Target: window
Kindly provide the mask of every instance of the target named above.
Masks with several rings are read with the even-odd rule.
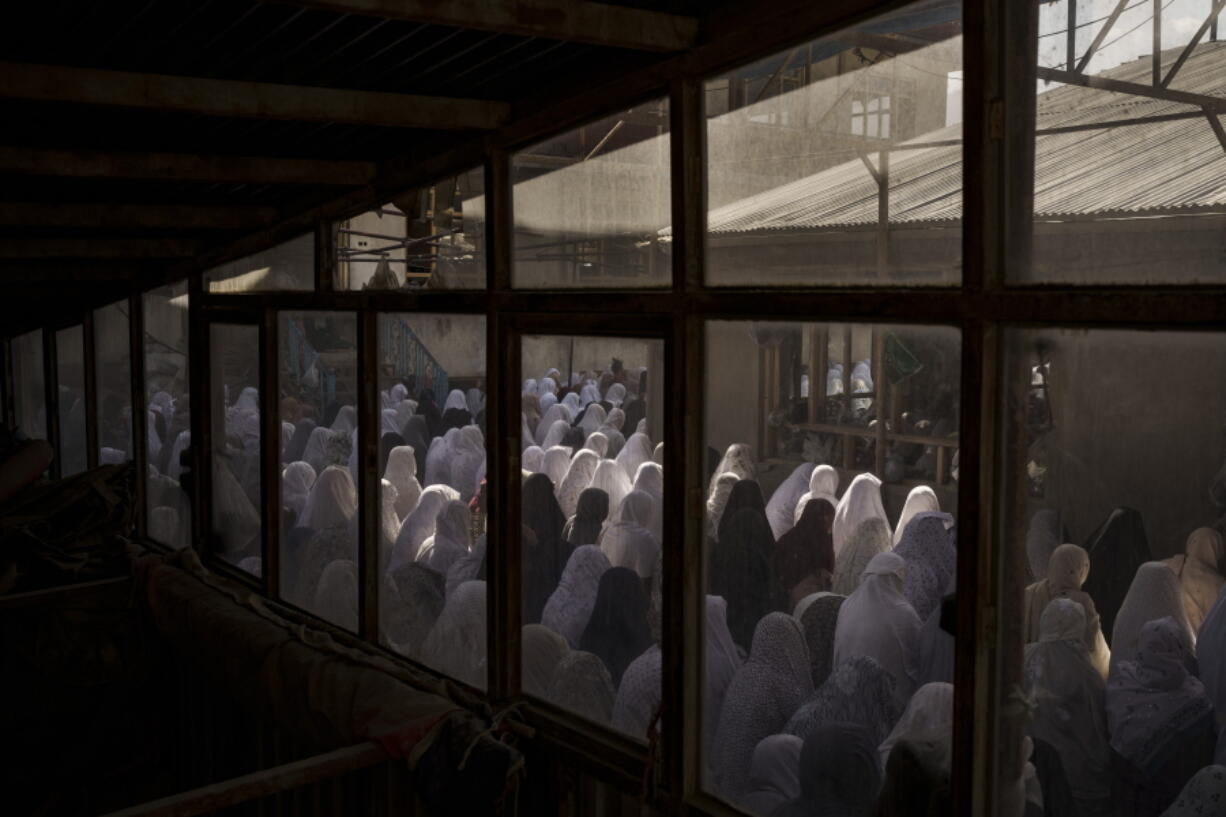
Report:
[[[515,154],[512,160],[514,231],[514,284],[524,288],[631,288],[667,286],[671,279],[667,230],[670,222],[669,109],[667,100],[658,100],[572,130]]]
[[[98,463],[105,465],[132,460],[131,361],[129,306],[128,301],[119,301],[94,311],[93,317],[97,405],[96,419],[98,431]]]
[[[382,421],[379,436],[380,513],[380,641],[393,650],[481,689],[486,687],[486,606],[487,558],[486,327],[485,316],[415,313],[379,315],[379,396]]]
[[[196,475],[192,472],[191,441],[189,329],[189,299],[186,281],[146,292],[143,297],[145,392],[148,470],[147,483],[147,530],[151,538],[165,545],[183,547],[192,544],[192,511],[190,490]]]
[[[890,137],[890,96],[862,96],[852,101],[851,132],[856,135],[885,139]]]
[[[211,547],[227,561],[259,576],[262,571],[261,421],[260,404],[260,332],[257,326],[215,323],[210,326],[210,414],[212,427],[211,474]]]
[[[529,694],[645,742],[656,729],[662,695],[663,597],[663,342],[644,339],[531,335],[522,339],[521,447],[522,599],[522,688]]]
[[[338,223],[335,228],[336,289],[482,289],[485,285],[484,168],[476,168],[428,187],[416,189],[375,209]]]
[[[352,312],[281,312],[278,327],[278,378],[282,423],[295,426],[292,434],[284,427],[283,436],[288,436],[280,485],[282,506],[280,580],[282,598],[345,629],[358,630],[358,552],[359,542],[358,417],[357,318]]]
[[[306,234],[266,250],[220,266],[206,272],[204,277],[208,291],[212,293],[232,293],[285,290],[310,290],[314,288],[315,246],[315,234]]]
[[[87,417],[84,364],[83,331],[81,324],[56,332],[56,348],[58,389],[59,451],[59,472],[61,477],[71,476],[85,471],[87,467],[87,453],[86,430]]]
[[[15,426],[29,438],[47,439],[46,399],[44,365],[43,334],[40,329],[13,338],[11,349],[14,391]]]

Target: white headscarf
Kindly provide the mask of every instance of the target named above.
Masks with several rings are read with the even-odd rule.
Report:
[[[593,403],[598,403],[601,399],[598,388],[592,383],[588,383],[582,388],[580,398],[581,408]]]
[[[713,487],[706,504],[706,518],[708,534],[711,538],[716,538],[720,522],[733,487],[741,479],[733,472],[727,472],[717,475],[713,483]]]
[[[553,447],[561,445],[565,440],[570,431],[571,427],[568,421],[560,419],[553,422],[548,427],[542,439],[541,447],[547,450]],[[545,428],[544,424],[538,426],[538,430]]]
[[[461,500],[467,502],[478,492],[481,478],[484,474],[485,458],[484,440],[479,428],[473,424],[460,429],[449,445],[450,461],[449,484],[459,493]]]
[[[282,504],[293,511],[295,520],[300,517],[305,506],[311,489],[316,479],[316,474],[313,468],[306,462],[298,461],[287,465],[282,474],[281,490],[282,494]]]
[[[397,494],[395,509],[398,520],[403,521],[416,506],[422,493],[422,488],[416,477],[417,466],[414,447],[407,445],[393,447],[389,454],[383,477],[396,488]]]
[[[583,431],[585,435],[591,434],[599,429],[604,423],[606,419],[606,413],[604,408],[598,404],[594,403],[587,406],[582,418],[579,422],[579,426]]]
[[[443,436],[432,439],[426,454],[425,467],[425,486],[428,487],[439,484],[450,484],[450,469],[453,452],[452,446],[459,434],[459,428],[450,428]]]
[[[568,519],[575,514],[579,496],[589,485],[600,461],[596,453],[586,450],[581,450],[575,453],[561,482],[555,489],[555,495],[564,516]],[[610,503],[610,512],[613,504]]]
[[[940,511],[939,501],[934,491],[928,486],[921,485],[914,487],[908,495],[893,534],[893,542],[896,547],[902,538],[908,523],[919,513]]]
[[[941,598],[950,590],[956,575],[956,539],[953,516],[944,513],[927,511],[915,516],[894,552],[905,560],[907,564],[904,594],[922,620],[926,620],[929,614],[939,606]]]
[[[1046,578],[1051,555],[1064,541],[1063,528],[1058,511],[1053,509],[1040,509],[1032,515],[1026,536],[1026,546],[1028,563],[1034,580],[1038,581]]]
[[[454,389],[449,392],[442,410],[444,412],[453,409],[467,411],[467,401],[464,393],[458,389]]]
[[[598,488],[605,491],[609,497],[609,518],[616,518],[622,501],[631,491],[631,484],[630,479],[626,474],[613,460],[602,459],[596,467],[588,487]]]
[[[571,391],[565,395],[561,401],[570,411],[572,417],[581,410],[580,396],[577,392]]]
[[[253,505],[246,492],[234,476],[224,458],[214,456],[213,461],[213,531],[219,541],[223,552],[231,553],[241,551],[260,535],[262,522],[260,514]]]
[[[328,564],[321,576],[311,609],[319,616],[334,624],[355,633],[358,628],[358,578],[355,564],[348,560],[337,560]]]
[[[881,480],[871,473],[863,473],[856,476],[837,505],[832,530],[834,553],[837,561],[852,534],[861,523],[870,518],[880,518],[886,525],[887,532],[889,530],[888,521],[882,502],[880,492]]]
[[[766,506],[766,516],[771,528],[773,537],[777,540],[794,526],[796,520],[795,513],[797,503],[806,490],[815,465],[807,462],[796,467],[772,494]]]
[[[740,653],[727,626],[727,601],[721,596],[707,595],[705,599],[705,634],[703,655],[704,665],[703,731],[702,736],[704,746],[709,746],[715,738],[724,701],[729,687],[743,664]]]
[[[722,475],[730,472],[736,474],[738,479],[756,479],[756,466],[752,447],[747,444],[735,443],[728,447],[723,457],[714,472],[708,487],[708,500],[715,495],[717,482]]]
[[[652,460],[663,467],[664,443],[661,442],[656,445],[652,455]]]
[[[873,558],[880,554],[890,551],[889,531],[884,521],[878,518],[871,518],[864,521],[852,534],[844,549],[844,553],[836,559],[834,574],[832,580],[832,591],[837,594],[846,596],[851,594],[859,587],[862,575]]]
[[[532,473],[537,473],[543,471],[544,450],[534,444],[523,451],[521,459],[521,466],[522,470]]]
[[[1226,555],[1226,547],[1220,534],[1211,528],[1202,527],[1195,530],[1188,537],[1185,548],[1185,553],[1168,560],[1167,563],[1178,576],[1188,623],[1194,635],[1199,632],[1202,623],[1215,602],[1226,581],[1218,569]]]
[[[416,561],[444,576],[455,561],[468,553],[471,545],[471,513],[465,503],[459,500],[452,500],[446,503],[435,519],[435,534],[423,543],[417,554]]]
[[[1165,562],[1146,562],[1139,567],[1117,614],[1112,630],[1110,667],[1113,674],[1121,662],[1135,660],[1140,632],[1146,623],[1169,616],[1173,618],[1183,635],[1183,640],[1189,653],[1194,653],[1195,641],[1187,621],[1178,579]]]
[[[258,411],[259,407],[259,393],[257,389],[253,387],[247,387],[241,390],[240,395],[234,404],[234,408],[246,411]]]
[[[656,463],[649,461],[640,465],[634,478],[632,490],[641,491],[649,495],[653,501],[653,512],[648,528],[659,543],[663,541],[662,533],[663,483],[663,468]]]
[[[649,439],[645,434],[635,433],[626,439],[625,444],[618,453],[616,459],[617,465],[623,469],[629,479],[633,480],[637,474],[639,467],[644,463],[651,461],[652,447]]]
[[[614,382],[608,388],[605,395],[605,400],[615,406],[619,406],[625,401],[626,395],[626,388],[624,384]]]
[[[577,548],[571,553],[557,587],[547,601],[543,611],[541,623],[563,636],[572,648],[577,649],[594,607],[601,576],[610,568],[610,563],[601,548],[595,545],[585,545]]]
[[[485,396],[478,388],[470,388],[466,394],[466,402],[467,408],[471,415],[475,418],[485,406]]]
[[[397,535],[389,565],[389,570],[395,570],[401,565],[416,561],[421,546],[435,531],[436,518],[448,502],[459,499],[458,493],[447,485],[433,485],[424,490],[416,507],[403,521]]]
[[[296,429],[295,425],[286,421],[282,421],[281,426],[280,450],[282,455],[284,454],[290,440],[291,440]]]
[[[167,463],[166,471],[166,475],[175,480],[178,481],[182,475],[184,466],[181,461],[181,454],[191,445],[191,435],[189,430],[182,431],[177,435],[171,451],[171,455]]]
[[[350,475],[347,469],[336,465],[331,465],[324,469],[314,483],[299,521],[301,527],[311,528],[317,531],[338,525],[347,524],[356,512],[357,506],[356,492]]]
[[[615,692],[610,674],[603,661],[593,653],[573,649],[557,666],[549,691],[548,700],[560,707],[577,713],[591,721],[605,724],[609,723]]]
[[[603,459],[609,451],[609,438],[603,433],[596,431],[588,435],[582,448],[593,451]]]
[[[750,773],[751,792],[741,799],[739,805],[751,814],[769,816],[782,805],[800,797],[799,760],[804,741],[793,735],[776,734],[766,737],[755,747]]]
[[[333,433],[326,427],[320,426],[312,430],[303,454],[303,461],[307,462],[318,473],[328,466],[327,448]]]
[[[636,739],[645,740],[649,738],[648,732],[660,703],[662,691],[662,653],[659,644],[654,644],[630,663],[623,674],[615,698],[610,722],[614,728]]]
[[[614,523],[607,526],[600,535],[598,543],[613,567],[629,567],[636,571],[641,578],[651,578],[660,550],[660,545],[648,528],[654,511],[654,504],[649,493],[631,490],[621,503]]]
[[[486,688],[486,581],[469,581],[460,585],[446,601],[443,611],[424,642],[421,653],[423,663],[449,676],[479,689]]]
[[[391,408],[382,410],[381,417],[381,434],[400,434],[403,427],[399,419],[397,411]]]
[[[556,490],[563,480],[570,465],[571,456],[573,452],[569,446],[554,446],[544,451],[541,472],[546,474],[550,479]]]
[[[340,408],[332,424],[331,428],[332,432],[351,433],[357,429],[357,417],[355,408],[351,405],[345,405]]]
[[[542,412],[547,410],[558,402],[556,394],[550,392],[546,392],[539,397],[539,406]]]
[[[569,407],[563,403],[556,403],[543,412],[540,420],[537,425],[535,440],[543,449],[547,449],[551,446],[545,442],[547,434],[551,431],[555,423],[559,421],[564,421],[568,429],[573,420]],[[559,440],[551,444],[557,444],[562,441]]]
[[[834,642],[833,663],[836,667],[844,660],[856,656],[870,656],[894,677],[900,704],[909,698],[918,677],[917,653],[921,623],[913,608],[903,595],[906,562],[894,553],[882,553],[872,558],[864,572],[860,586],[843,602],[839,613]]]
[[[882,770],[886,768],[889,755],[894,746],[900,741],[925,744],[940,750],[931,754],[942,759],[942,771],[947,774],[950,770],[954,689],[951,683],[938,682],[925,684],[919,688],[908,703],[903,715],[879,749]]]
[[[539,624],[527,624],[522,629],[522,670],[523,688],[527,693],[544,699],[548,694],[552,678],[558,664],[571,651],[565,639],[546,626]]]

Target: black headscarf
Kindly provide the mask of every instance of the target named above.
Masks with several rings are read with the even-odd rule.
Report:
[[[296,424],[294,433],[287,446],[283,459],[286,464],[301,461],[311,434],[317,425],[313,419],[302,419]]]
[[[762,515],[765,521],[765,504],[759,484],[754,480],[743,479],[736,482],[730,493],[721,518],[718,535],[722,540],[727,522],[741,510],[752,510]]]
[[[431,390],[423,390],[420,394],[415,416],[420,416],[425,418],[430,439],[440,436],[446,432],[443,422],[442,417]]]
[[[443,433],[453,428],[462,428],[468,425],[472,424],[472,415],[467,409],[451,408],[442,413],[441,420],[443,429]]]
[[[775,543],[772,553],[772,571],[776,584],[777,599],[779,604],[790,605],[790,595],[793,588],[824,570],[833,577],[834,563],[833,541],[831,531],[836,509],[825,499],[812,499],[807,503],[799,521]]]
[[[619,685],[622,676],[627,667],[654,643],[647,618],[648,607],[642,581],[634,570],[624,567],[613,567],[603,573],[600,579],[595,605],[580,641],[580,649],[594,654],[601,658],[609,671],[615,686]]]
[[[413,447],[417,467],[416,474],[419,480],[424,480],[425,476],[426,457],[428,452],[430,439],[427,420],[419,414],[415,414],[406,421],[402,432],[402,436],[406,444]]]
[[[735,642],[748,653],[756,625],[762,617],[773,610],[772,596],[773,590],[770,564],[768,558],[773,542],[771,531],[763,515],[752,510],[740,510],[730,518],[725,514],[726,525],[721,525],[725,532],[711,547],[711,565],[709,573],[710,594],[721,596],[727,601],[727,619],[729,630]]]
[[[624,404],[622,408],[625,415],[625,420],[622,427],[623,434],[628,437],[637,431],[638,424],[646,415],[646,405],[644,400],[639,397],[633,397]]]
[[[380,458],[378,475],[382,476],[385,473],[390,453],[393,448],[405,445],[405,441],[402,435],[392,432],[387,432],[382,435],[380,439]]]
[[[582,448],[586,440],[585,433],[581,428],[573,427],[566,432],[561,444],[570,447],[575,450]]]
[[[1085,546],[1091,561],[1090,575],[1081,588],[1094,600],[1100,616],[1102,632],[1109,642],[1113,630],[1114,622],[1138,568],[1152,558],[1142,518],[1137,510],[1122,507],[1114,509],[1106,520],[1088,539]]]
[[[894,745],[889,754],[884,780],[875,817],[910,817],[914,815],[937,815],[953,813],[949,773],[942,770],[933,747],[919,744],[903,739]]]
[[[555,497],[551,481],[544,473],[536,473],[524,482],[522,494],[522,524],[533,533],[534,541],[524,540],[522,544],[523,602],[523,624],[539,623],[546,603],[558,585],[563,571],[573,549],[562,537],[565,518]]]
[[[330,428],[338,415],[342,405],[339,401],[334,401],[329,404],[325,408],[322,420],[322,425]]]
[[[832,722],[818,726],[805,741],[799,760],[800,797],[775,810],[771,817],[811,817],[815,815],[828,815],[840,817],[872,817],[881,779],[877,746],[867,729],[854,723]]]
[[[575,518],[568,525],[568,541],[574,547],[596,544],[608,515],[609,505],[609,497],[606,491],[598,488],[587,488],[582,491],[577,502]]]

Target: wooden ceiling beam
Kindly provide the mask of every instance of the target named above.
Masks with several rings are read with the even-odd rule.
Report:
[[[359,187],[368,184],[375,176],[376,166],[373,162],[277,158],[150,153],[120,153],[97,151],[0,146],[0,175],[18,175],[77,178],[102,178],[147,181],[175,181],[223,183],[297,184]]]
[[[497,102],[230,80],[223,80],[0,61],[0,98],[170,111],[209,116],[319,122],[439,130],[491,130],[508,121],[511,106]]]
[[[198,242],[186,240],[161,238],[135,239],[0,238],[0,259],[12,260],[73,259],[128,259],[136,261],[164,259],[189,258],[198,253],[202,245]]]
[[[699,24],[698,18],[582,0],[274,0],[283,3],[335,12],[549,39],[580,42],[600,46],[657,52],[683,51],[694,46],[698,40]]]
[[[263,206],[197,205],[144,205],[113,203],[94,204],[86,203],[0,202],[0,226],[109,229],[114,230],[238,230],[255,229],[274,220],[279,215],[276,208]]]

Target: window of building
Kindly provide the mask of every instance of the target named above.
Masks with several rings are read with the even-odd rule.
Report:
[[[56,358],[58,422],[59,430],[59,473],[62,478],[84,472],[87,467],[87,413],[85,387],[83,327],[79,324],[58,331],[55,338]]]
[[[315,237],[313,233],[309,233],[268,249],[216,267],[204,273],[205,286],[210,293],[233,293],[287,290],[310,290],[314,288],[315,276]]]
[[[890,135],[890,96],[867,96],[852,100],[851,134],[865,136],[872,138],[888,139]]]
[[[146,479],[147,529],[150,538],[165,545],[183,547],[192,545],[192,504],[190,491],[197,475],[192,471],[191,404],[188,284],[184,280],[143,294],[143,347],[148,470]]]
[[[12,375],[15,414],[14,425],[25,436],[36,439],[47,439],[46,399],[44,365],[43,331],[36,330],[14,337],[11,343]]]
[[[128,461],[133,459],[131,395],[131,360],[129,302],[124,300],[96,309],[93,314],[93,335],[97,400],[96,416],[98,447],[98,462],[105,465]]]
[[[209,326],[211,451],[211,514],[210,547],[227,561],[255,575],[262,573],[262,494],[260,385],[260,331],[257,325],[214,323]]]

